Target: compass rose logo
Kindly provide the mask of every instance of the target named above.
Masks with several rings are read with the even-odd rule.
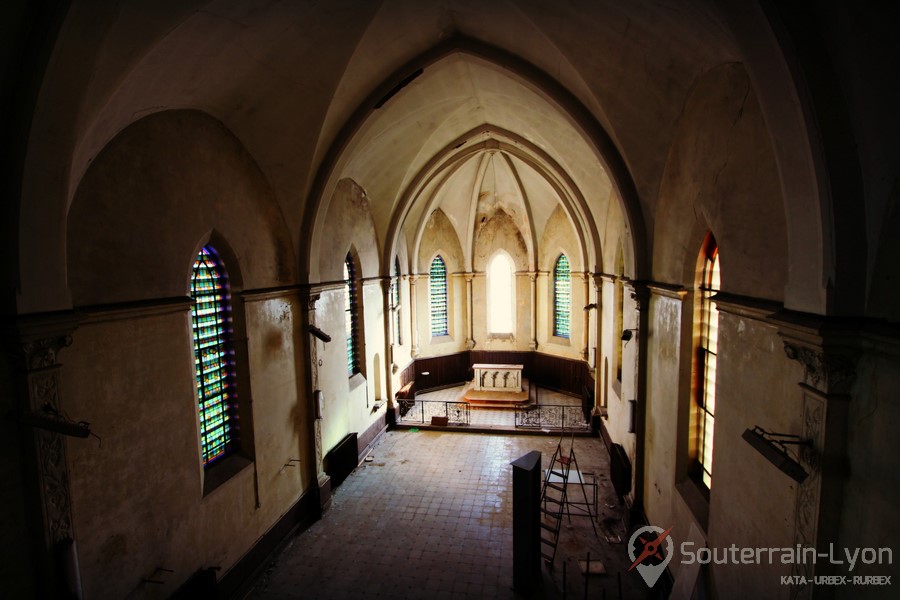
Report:
[[[629,540],[628,552],[632,563],[628,570],[637,570],[649,587],[653,586],[662,574],[671,559],[674,544],[669,534],[672,528],[665,530],[655,526],[645,526],[636,530]]]

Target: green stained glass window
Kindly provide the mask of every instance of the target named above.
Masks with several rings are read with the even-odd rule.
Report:
[[[235,379],[230,339],[231,331],[231,321],[227,274],[213,247],[205,246],[195,259],[191,280],[193,339],[195,370],[199,405],[201,450],[204,465],[209,465],[231,452],[235,446],[237,430]]]
[[[570,265],[566,256],[561,253],[555,264],[553,276],[553,335],[558,337],[569,338],[570,334],[571,295],[570,288]]]
[[[345,329],[347,348],[347,361],[348,377],[360,372],[359,361],[358,322],[358,303],[356,273],[356,268],[352,255],[348,253],[345,259],[343,271],[344,281],[345,319]]]
[[[431,317],[431,332],[432,336],[439,336],[448,335],[449,331],[448,326],[447,276],[444,260],[438,255],[433,260],[430,267],[429,276],[430,305]]]

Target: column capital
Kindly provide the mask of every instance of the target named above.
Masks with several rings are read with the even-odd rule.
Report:
[[[392,281],[392,277],[388,276],[379,277],[383,294],[389,294],[391,289]]]
[[[643,311],[649,307],[650,291],[648,282],[644,281],[625,280],[624,284],[631,289],[630,297],[635,301],[637,310],[639,311]]]

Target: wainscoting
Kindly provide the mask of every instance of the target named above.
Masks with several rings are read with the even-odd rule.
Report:
[[[523,364],[523,375],[532,385],[578,396],[583,396],[586,388],[592,393],[594,380],[587,365],[584,361],[569,359],[537,352],[497,351],[471,350],[449,355],[413,360],[401,373],[401,387],[412,382],[411,394],[418,392],[437,389],[462,383],[471,380],[473,376],[472,365],[476,363],[501,364]]]

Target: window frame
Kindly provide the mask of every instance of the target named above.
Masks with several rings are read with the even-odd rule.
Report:
[[[344,300],[344,317],[347,360],[347,375],[349,379],[362,372],[360,354],[361,348],[359,330],[359,284],[357,274],[357,265],[352,252],[348,252],[343,262]]]
[[[551,321],[552,337],[564,340],[570,340],[571,336],[571,320],[572,316],[571,305],[572,296],[571,279],[571,263],[565,253],[560,253],[554,262],[552,274],[552,302]],[[560,329],[560,314],[562,311],[560,304],[560,285],[561,281],[560,272],[561,262],[565,261],[565,285],[567,289],[565,294],[567,303],[565,310],[565,329]]]
[[[191,312],[191,335],[193,351],[195,384],[198,415],[200,456],[205,472],[222,463],[241,449],[240,419],[234,344],[231,293],[227,269],[213,244],[205,244],[195,256],[190,280]],[[201,339],[215,339],[211,347],[217,347],[219,365],[214,369],[224,374],[216,382],[222,382],[224,399],[216,403],[226,415],[223,424],[225,431],[222,451],[211,456],[205,440],[209,432],[205,424],[208,417],[207,412],[215,407],[203,408],[215,398],[209,396],[209,384],[200,383],[206,374],[203,365],[208,361],[201,357],[203,348]],[[202,260],[214,275],[214,289],[220,290],[218,294],[202,294],[198,287],[199,270]],[[212,322],[202,320],[201,311],[213,308],[215,317]],[[201,338],[199,330],[219,327],[219,332],[205,338]],[[211,302],[214,306],[198,310],[198,304],[207,304]]]
[[[429,314],[430,318],[429,323],[431,337],[436,338],[449,337],[450,333],[449,302],[449,286],[446,262],[439,253],[432,260],[429,267]],[[442,288],[442,299],[437,311],[435,307],[435,296],[436,286]],[[437,314],[443,324],[443,328],[436,329],[435,324],[435,315]],[[436,274],[435,267],[438,263],[441,268],[441,273]]]
[[[716,394],[716,377],[718,346],[718,312],[713,296],[720,291],[721,277],[718,246],[712,234],[708,233],[698,258],[698,274],[695,299],[697,320],[697,335],[694,350],[694,380],[692,388],[693,408],[691,462],[688,475],[697,483],[707,500],[712,489]]]
[[[497,339],[509,339],[514,338],[516,327],[515,309],[516,305],[516,275],[515,264],[509,255],[502,251],[497,251],[487,263],[486,277],[487,307],[487,330],[490,337]],[[497,277],[493,274],[494,264],[500,259],[508,268],[509,285],[508,296],[508,304],[505,308],[509,315],[509,329],[501,332],[495,329],[496,316],[495,311],[500,310],[496,297],[499,291],[496,287]]]

